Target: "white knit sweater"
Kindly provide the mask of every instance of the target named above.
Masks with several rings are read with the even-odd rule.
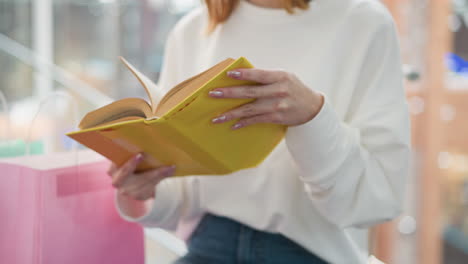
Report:
[[[367,256],[367,228],[374,224],[394,218],[399,214],[408,170],[409,156],[409,119],[402,81],[399,48],[394,24],[389,13],[377,0],[313,0],[309,10],[289,15],[284,10],[260,8],[243,0],[226,23],[220,26],[211,35],[206,35],[207,13],[204,7],[193,11],[179,22],[169,37],[159,87],[166,91],[176,84],[228,57],[246,56],[257,68],[271,69],[278,68],[294,73],[310,88],[321,92],[326,96],[324,106],[316,117],[306,124],[289,128],[285,139],[259,167],[242,171],[226,176],[198,176],[165,180],[158,185],[156,198],[148,214],[138,217],[127,214],[124,201],[117,201],[117,205],[123,217],[130,221],[136,221],[144,225],[171,229],[182,228],[184,223],[196,222],[203,213],[207,212],[231,218],[257,229],[280,233],[331,263],[365,263]]]

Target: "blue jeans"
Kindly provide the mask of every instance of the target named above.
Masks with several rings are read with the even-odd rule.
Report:
[[[228,218],[207,214],[201,221],[188,242],[188,254],[176,261],[174,264],[282,264],[299,264],[303,263],[312,264],[326,264],[326,262],[282,235],[264,232],[256,230]]]

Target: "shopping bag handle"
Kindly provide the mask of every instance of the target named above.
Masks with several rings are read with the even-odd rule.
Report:
[[[28,129],[27,135],[26,142],[25,156],[31,156],[31,146],[30,142],[32,141],[32,134],[35,122],[36,122],[44,106],[48,104],[50,100],[59,97],[63,97],[69,99],[70,103],[71,103],[72,115],[73,124],[78,124],[78,106],[76,102],[73,97],[67,92],[63,90],[58,90],[52,92],[46,97],[40,101],[38,109]],[[78,144],[74,141],[72,141],[72,146],[71,151],[75,151],[77,154],[77,150]]]
[[[8,138],[10,131],[10,126],[9,107],[8,102],[6,99],[6,97],[2,91],[0,91],[0,103],[2,106],[0,113],[2,112],[5,113],[5,120],[6,124],[4,127],[4,132],[5,142],[8,143]]]

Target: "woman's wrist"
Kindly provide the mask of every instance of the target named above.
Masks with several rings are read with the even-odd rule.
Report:
[[[118,191],[116,196],[117,204],[121,213],[128,217],[133,219],[137,219],[142,217],[148,214],[152,207],[154,200],[154,198],[149,199],[144,201],[135,199]]]
[[[320,93],[315,91],[311,91],[313,95],[311,100],[310,101],[311,108],[310,106],[309,110],[310,108],[310,113],[308,118],[303,122],[301,124],[307,123],[308,122],[314,119],[320,112],[323,107],[325,98],[324,98],[323,94]]]

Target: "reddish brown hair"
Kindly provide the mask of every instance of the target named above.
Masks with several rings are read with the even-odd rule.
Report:
[[[240,0],[205,0],[208,10],[209,15],[209,19],[208,32],[212,32],[218,25],[225,22],[229,18],[233,11],[239,3]],[[309,5],[310,0],[282,0],[283,4],[283,8],[289,13],[291,14],[294,12],[294,8],[307,9]]]

